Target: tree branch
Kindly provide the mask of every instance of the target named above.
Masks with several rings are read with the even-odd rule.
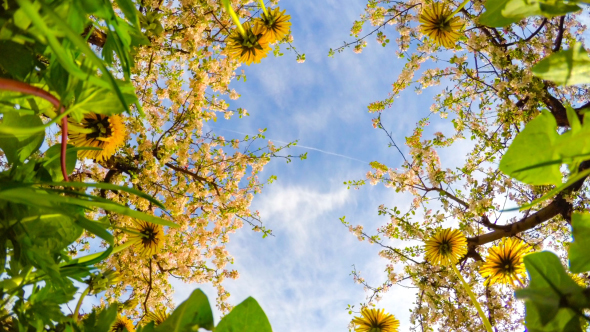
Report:
[[[533,228],[570,209],[572,203],[568,203],[560,194],[550,204],[535,213],[512,224],[506,225],[505,229],[498,230],[478,236],[467,238],[470,249],[480,245],[486,244],[500,239],[504,237],[510,237],[522,232]]]
[[[554,52],[556,52],[560,50],[564,32],[564,27],[565,15],[560,17],[558,34],[556,38],[555,44],[552,50]]]

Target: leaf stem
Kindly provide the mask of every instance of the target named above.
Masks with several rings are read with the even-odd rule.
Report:
[[[232,8],[230,2],[227,0],[223,0],[222,2],[225,8],[236,25],[241,35],[245,38],[246,36],[246,32],[239,20],[238,16]]]
[[[476,308],[482,320],[485,327],[488,332],[494,332],[489,321],[485,315],[471,288],[467,283],[462,276],[460,272],[454,264],[451,264],[451,267],[461,281],[464,288],[470,297],[471,300],[473,304]]]
[[[80,297],[77,303],[76,307],[74,311],[73,318],[74,322],[76,322],[77,324],[79,317],[79,310],[82,304],[83,300],[89,292],[90,290],[90,284],[83,292]]]
[[[0,90],[4,90],[18,92],[36,96],[45,99],[57,108],[60,114],[64,112],[65,109],[57,98],[50,93],[42,89],[30,85],[26,83],[8,79],[0,78]],[[61,168],[63,177],[65,182],[69,181],[66,168],[66,159],[67,131],[67,115],[62,118],[62,125]]]
[[[266,16],[268,16],[268,13],[266,8],[264,4],[264,0],[259,0],[260,6]]]

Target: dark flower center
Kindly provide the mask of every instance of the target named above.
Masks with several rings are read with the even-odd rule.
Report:
[[[87,139],[95,139],[101,137],[110,137],[112,134],[112,129],[111,129],[108,116],[104,116],[97,114],[96,119],[88,117],[84,119],[84,127],[88,129],[92,129],[93,133],[86,134]]]
[[[158,232],[155,227],[151,225],[147,225],[140,233],[143,235],[142,240],[144,244],[156,243],[156,237],[157,239]]]

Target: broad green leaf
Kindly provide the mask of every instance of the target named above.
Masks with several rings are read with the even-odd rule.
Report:
[[[560,308],[565,307],[580,308],[589,305],[590,303],[584,294],[584,288],[580,287],[566,272],[557,256],[550,252],[545,251],[531,254],[524,257],[524,263],[530,279],[529,287],[515,291],[517,298],[528,300],[531,311],[536,311],[540,320],[541,325],[545,325],[555,318]]]
[[[40,148],[44,140],[45,136],[44,132],[40,132],[29,135],[17,136],[6,134],[0,134],[0,147],[4,152],[8,161],[11,163],[22,163],[32,154]],[[7,127],[17,128],[18,129],[22,128],[43,126],[43,123],[37,115],[21,115],[17,112],[3,113],[3,120],[0,129]]]
[[[28,299],[28,306],[27,310],[28,318],[33,320],[40,319],[43,321],[48,322],[54,321],[59,322],[65,318],[61,310],[61,305],[73,299],[77,289],[73,285],[68,285],[64,287],[53,287],[55,286],[50,284],[40,288],[34,287],[31,295]]]
[[[52,252],[59,252],[77,239],[82,235],[82,228],[77,225],[70,217],[63,215],[44,215],[22,224],[25,228],[29,236],[32,240],[34,246]]]
[[[566,85],[585,84],[590,83],[590,58],[584,48],[582,43],[578,42],[573,45],[570,49],[557,52],[545,58],[535,65],[532,69],[534,75],[543,79],[553,81],[559,85]]]
[[[59,42],[54,33],[45,23],[43,19],[28,0],[16,0],[20,6],[35,25],[45,34],[44,36],[57,57],[59,61],[70,74],[82,80],[87,80],[95,85],[107,88],[110,86],[117,95],[123,108],[130,114],[130,111],[122,93],[117,84],[116,80],[107,68],[104,63],[92,50],[83,38],[66,23],[47,5],[43,5],[43,10],[61,30],[73,45],[79,48],[95,66],[99,68],[103,75],[102,78],[92,75],[88,75],[78,68],[76,64]]]
[[[45,170],[47,170],[53,181],[63,181],[63,176],[61,168],[61,142],[50,147],[45,153],[42,165]],[[75,168],[76,163],[77,159],[77,150],[71,145],[67,145],[66,156],[66,170],[67,174],[71,174]]]
[[[573,241],[569,247],[569,252],[570,270],[574,273],[580,273],[590,271],[590,213],[573,213],[572,218],[572,224],[573,232],[572,230]]]
[[[259,305],[257,301],[251,297],[249,297],[238,305],[227,315],[221,320],[215,329],[215,332],[272,332],[272,329],[267,317],[263,310]]]
[[[94,113],[109,115],[118,114],[124,112],[125,110],[117,96],[111,89],[94,86],[90,86],[85,84],[76,96],[75,103],[70,108],[71,112]]]
[[[567,4],[560,0],[487,0],[485,5],[486,11],[480,17],[479,22],[484,25],[492,27],[503,27],[521,20],[527,17],[536,16],[543,16],[549,18],[564,15],[571,12],[575,12],[581,9],[577,4],[569,3]]]
[[[554,318],[546,324],[542,324],[541,320],[542,314],[530,300],[526,300],[525,303],[525,310],[526,314],[525,319],[525,325],[528,332],[582,332],[580,321],[580,317],[574,313],[573,309],[563,308],[559,309]]]
[[[140,25],[138,16],[138,12],[136,8],[134,3],[130,0],[116,0],[116,2],[119,7],[125,16],[131,23],[137,27],[141,26]]]
[[[97,313],[95,308],[88,317],[84,319],[83,324],[84,328],[84,332],[107,332],[111,330],[111,328],[117,317],[117,305],[112,303],[108,308],[104,309]]]
[[[3,274],[5,270],[5,267],[7,255],[7,243],[8,237],[7,239],[8,234],[5,234],[8,232],[2,232],[0,235],[0,274]]]
[[[15,78],[22,81],[33,71],[37,61],[34,55],[26,46],[7,40],[0,40],[0,58],[0,68],[9,73]]]
[[[576,112],[570,105],[566,105],[566,114],[573,134],[577,134],[582,128],[582,125]]]
[[[556,131],[557,124],[554,117],[548,111],[544,110],[541,114],[527,124],[524,130],[518,134],[501,160],[500,164],[500,168],[504,173],[525,183],[534,185],[561,184],[562,176],[560,169],[560,163],[552,163],[556,160],[560,160],[554,149],[555,143],[559,137]],[[545,164],[550,163],[544,166],[532,168],[531,167]]]
[[[184,332],[195,331],[199,328],[203,328],[209,330],[213,330],[214,323],[213,316],[208,299],[204,293],[199,289],[196,289],[187,300],[177,307],[167,320],[163,323],[156,327],[155,332]]]
[[[141,326],[141,325],[137,328],[136,332],[153,332],[155,329],[155,324],[152,320],[152,322],[150,322],[145,325]]]
[[[503,16],[520,20],[521,19],[532,16],[544,16],[548,18],[564,15],[568,13],[577,11],[581,9],[580,7],[574,4],[566,4],[561,0],[549,0],[545,1],[531,0],[510,0],[502,11]]]
[[[92,14],[102,9],[103,5],[100,1],[92,0],[80,0],[76,3],[88,14]]]
[[[505,17],[502,14],[502,12],[510,0],[487,0],[485,4],[486,11],[480,15],[479,20],[480,24],[492,27],[502,27],[516,22],[520,19]]]

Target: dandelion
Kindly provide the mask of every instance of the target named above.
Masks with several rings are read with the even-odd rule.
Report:
[[[521,277],[525,275],[526,271],[523,261],[523,258],[532,248],[518,238],[505,238],[499,245],[492,247],[488,250],[488,256],[484,264],[480,269],[480,274],[487,279],[484,285],[497,284],[510,284],[514,286],[514,280],[522,285]]]
[[[361,310],[362,317],[355,317],[352,322],[354,324],[358,327],[354,328],[356,332],[398,332],[399,325],[399,321],[391,314],[385,313],[383,309],[368,309],[366,308]]]
[[[446,48],[453,48],[460,36],[460,31],[464,24],[459,17],[454,16],[466,2],[463,3],[458,9],[453,12],[445,4],[434,2],[430,8],[425,8],[419,18],[421,32],[427,35],[434,40],[435,43]]]
[[[140,243],[140,254],[143,256],[148,256],[150,257],[159,252],[163,245],[164,241],[164,231],[162,226],[148,222],[144,221],[135,221],[136,227],[129,229],[135,232],[129,236],[129,240],[132,243]]]
[[[69,142],[75,146],[80,147],[90,147],[99,148],[103,150],[84,150],[79,152],[79,156],[83,158],[94,159],[98,161],[106,160],[115,153],[118,148],[124,144],[125,140],[125,129],[121,117],[114,115],[109,116],[92,113],[88,113],[84,117],[81,123],[74,123],[70,120],[68,127],[68,134]]]
[[[135,332],[134,326],[132,321],[128,318],[123,316],[119,316],[111,328],[112,329],[108,332],[126,332],[124,331],[131,332]]]
[[[431,264],[440,265],[448,265],[457,263],[467,252],[467,241],[464,235],[459,230],[447,229],[443,229],[427,240],[425,242],[425,254],[426,258]]]
[[[465,237],[459,230],[449,229],[442,229],[425,241],[425,257],[431,264],[449,266],[456,274],[476,309],[485,327],[486,331],[493,332],[491,325],[475,296],[471,288],[455,265],[467,252],[467,241]]]
[[[226,48],[230,56],[231,56],[249,65],[253,62],[258,64],[262,58],[266,57],[268,52],[270,51],[269,42],[265,36],[266,28],[259,22],[255,20],[253,26],[248,22],[242,25],[239,20],[236,13],[231,7],[229,0],[222,0],[223,5],[236,25],[236,29],[228,36],[228,40]]]
[[[268,11],[264,8],[263,12],[260,17],[255,20],[258,23],[265,29],[264,36],[270,44],[271,43],[282,40],[289,32],[291,24],[290,19],[290,15],[286,15],[286,9],[281,12],[279,7],[277,7]],[[263,6],[264,4],[260,1]]]
[[[243,24],[244,34],[238,28],[232,32],[228,38],[229,40],[226,48],[231,56],[249,65],[252,63],[259,63],[261,59],[266,57],[270,49],[268,42],[264,35],[265,29],[262,25],[255,23],[253,27],[251,27],[250,23]]]
[[[166,310],[157,309],[154,311],[148,312],[146,316],[148,321],[151,321],[155,323],[155,327],[161,324],[170,316],[166,311]]]

